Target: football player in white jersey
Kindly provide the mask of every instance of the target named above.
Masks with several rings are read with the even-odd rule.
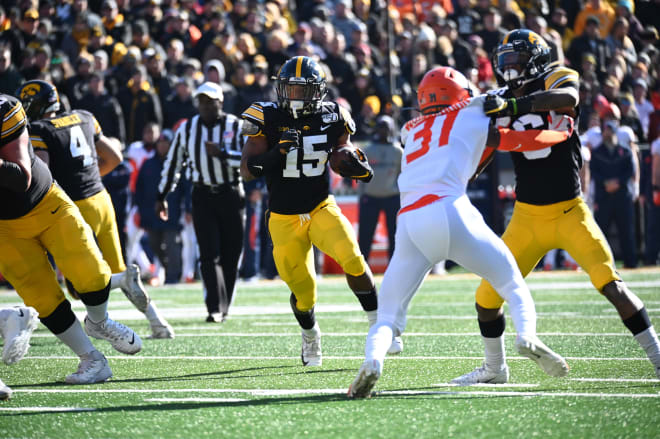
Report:
[[[486,147],[517,151],[541,149],[567,139],[573,131],[573,121],[567,115],[558,131],[540,130],[515,131],[496,127],[484,111],[500,106],[502,99],[494,95],[470,98],[467,79],[459,72],[449,67],[438,67],[426,73],[419,85],[418,102],[422,115],[406,123],[402,130],[402,140],[405,144],[401,174],[397,182],[402,196],[395,241],[395,251],[382,281],[377,320],[368,333],[365,352],[366,358],[348,391],[348,396],[354,398],[371,397],[371,391],[382,372],[384,358],[393,336],[399,336],[405,329],[407,309],[410,301],[430,270],[439,261],[449,258],[489,281],[509,304],[514,325],[517,331],[516,348],[520,354],[533,360],[549,375],[557,377],[565,376],[569,369],[565,360],[540,341],[536,335],[536,314],[531,295],[508,248],[488,226],[466,195],[466,186],[477,167]]]

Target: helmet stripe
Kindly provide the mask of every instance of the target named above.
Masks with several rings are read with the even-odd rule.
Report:
[[[510,32],[506,34],[502,42],[502,44],[507,44],[508,42],[508,40],[511,34],[511,32]]]
[[[302,75],[302,63],[305,57],[299,56],[296,63],[296,77],[301,77]]]

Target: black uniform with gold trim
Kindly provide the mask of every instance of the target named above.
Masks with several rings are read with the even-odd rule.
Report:
[[[291,149],[286,156],[282,156],[282,169],[276,173],[266,174],[266,181],[270,195],[269,210],[281,214],[298,214],[310,212],[329,195],[329,184],[326,163],[330,152],[344,133],[355,134],[355,123],[348,111],[334,102],[323,102],[318,113],[306,117],[295,119],[275,102],[256,102],[243,112],[242,117],[259,127],[259,134],[266,136],[269,150],[276,148],[282,133],[292,128],[300,131],[301,147]]]
[[[596,223],[586,203],[582,200],[579,173],[583,163],[579,138],[575,132],[568,140],[545,149],[525,153],[512,152],[516,182],[516,200],[512,217],[501,239],[511,251],[523,276],[527,275],[547,252],[557,248],[566,250],[589,275],[593,285],[599,291],[609,282],[620,279],[614,269],[614,262],[608,243]],[[499,77],[507,82],[507,86],[497,92],[508,98],[516,97],[509,87],[519,88],[524,86],[524,96],[542,91],[570,87],[577,91],[579,84],[579,74],[574,70],[548,62],[549,49],[541,37],[530,31],[513,30],[509,33],[498,49],[494,61],[494,67]],[[497,118],[497,125],[519,130],[531,128],[555,129],[563,123],[564,113],[575,118],[578,114],[578,107],[553,111],[532,113],[519,116]],[[490,284],[483,279],[476,292],[476,301],[479,306],[488,309],[498,309],[503,305],[503,301]],[[522,74],[510,74],[521,61],[525,67]]]
[[[91,197],[104,189],[101,178],[98,165],[98,158],[95,145],[102,132],[99,124],[92,114],[84,110],[75,110],[59,114],[55,117],[41,120],[30,123],[30,140],[35,149],[42,149],[48,152],[50,161],[49,166],[54,178],[71,198],[76,201]]]
[[[31,164],[31,170],[32,178],[30,186],[25,193],[17,193],[0,186],[0,200],[3,204],[0,208],[0,219],[13,219],[21,217],[29,212],[37,205],[48,191],[52,183],[52,178],[47,166],[34,154],[33,147],[28,145]],[[15,98],[8,95],[0,95],[0,113],[3,117],[2,122],[0,142],[0,149],[20,136],[27,127],[27,120],[25,112],[20,102]]]

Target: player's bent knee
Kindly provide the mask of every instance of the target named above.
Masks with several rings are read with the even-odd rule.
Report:
[[[358,255],[352,257],[346,261],[342,264],[342,268],[345,273],[351,276],[357,277],[363,275],[367,270],[367,266],[363,256],[362,255]]]
[[[475,294],[476,302],[477,306],[486,309],[493,309],[497,310],[503,306],[504,301],[501,296],[499,296],[493,287],[489,283],[482,281],[477,290]]]

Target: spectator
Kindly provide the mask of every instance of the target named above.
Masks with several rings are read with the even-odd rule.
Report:
[[[15,92],[24,80],[24,78],[13,63],[12,58],[11,46],[6,42],[0,42],[0,93],[14,95]]]
[[[613,53],[619,52],[623,55],[627,63],[631,65],[635,63],[637,59],[637,55],[635,47],[632,40],[628,37],[629,25],[627,18],[620,17],[615,20],[611,33],[607,36],[605,40],[609,47],[610,52]]]
[[[257,55],[254,59],[254,65],[253,70],[254,78],[254,82],[250,85],[242,90],[238,99],[238,106],[239,112],[243,112],[249,107],[251,103],[258,101],[276,101],[277,95],[274,85],[270,80],[268,73],[268,63],[263,55]]]
[[[167,100],[171,97],[174,92],[174,85],[176,81],[176,77],[168,72],[165,68],[165,64],[163,58],[163,54],[156,49],[150,48],[144,51],[144,56],[147,74],[149,75],[149,80],[152,85],[162,107],[164,107]],[[166,126],[168,126],[166,121]]]
[[[371,250],[374,235],[381,211],[385,213],[388,237],[388,255],[391,259],[394,249],[394,239],[396,228],[396,219],[400,204],[397,180],[401,170],[401,162],[403,150],[396,137],[394,120],[389,116],[379,116],[376,121],[376,131],[372,141],[366,146],[364,150],[374,171],[374,179],[368,183],[360,182],[359,187],[359,229],[358,240],[361,252],[368,261]]]
[[[600,26],[599,31],[600,37],[604,39],[609,33],[613,25],[615,18],[615,13],[613,7],[609,4],[607,0],[589,0],[585,6],[577,15],[574,26],[575,35],[580,37],[588,26],[588,20],[594,18],[599,21]]]
[[[644,133],[644,137],[648,136],[649,124],[649,118],[655,109],[646,96],[648,88],[647,82],[641,78],[637,78],[633,84],[633,88],[634,104],[640,119]]]
[[[586,20],[586,26],[583,33],[577,37],[573,39],[566,55],[570,63],[571,67],[582,73],[582,65],[581,61],[584,54],[589,53],[594,56],[596,63],[596,70],[599,80],[603,80],[606,73],[607,66],[611,57],[611,53],[607,44],[604,39],[600,36],[599,31],[601,24],[598,18],[594,16],[589,16]]]
[[[176,123],[183,119],[189,119],[197,112],[194,104],[192,95],[194,88],[193,82],[189,79],[185,78],[180,78],[175,86],[174,91],[166,101],[164,106],[165,110],[164,119],[164,127],[168,129],[172,129]]]
[[[477,31],[477,26],[480,22],[481,18],[477,12],[471,8],[470,0],[457,0],[457,5],[454,12],[450,17],[457,25],[457,31],[459,36],[464,39],[471,35]]]
[[[154,122],[161,126],[163,122],[163,118],[161,106],[158,98],[153,89],[147,80],[148,77],[143,66],[134,69],[129,80],[121,90],[118,95],[118,99],[125,117],[127,142],[132,142],[138,140],[145,126],[149,122]]]
[[[358,25],[362,23],[354,14],[352,8],[352,0],[338,0],[335,5],[335,14],[331,21],[337,31],[343,34],[347,44],[349,47],[358,42],[354,42],[352,39],[352,30]]]
[[[131,31],[125,19],[124,15],[120,12],[116,0],[104,0],[104,1],[101,7],[102,20],[106,33],[114,39],[112,40],[128,44],[130,40]]]
[[[483,13],[483,28],[475,34],[477,34],[483,39],[483,48],[488,57],[500,43],[506,34],[506,31],[501,26],[501,16],[499,10],[494,7],[490,7]],[[532,29],[532,30],[536,31],[538,30]]]
[[[608,119],[602,125],[602,143],[592,151],[590,166],[590,172],[594,187],[594,216],[598,225],[611,243],[609,228],[612,220],[615,222],[623,255],[624,267],[629,268],[637,267],[637,256],[635,246],[635,241],[633,194],[628,183],[632,179],[634,171],[634,164],[631,150],[619,144],[616,134],[619,125],[615,119]]]
[[[158,184],[165,159],[170,146],[170,139],[161,135],[156,144],[156,155],[146,160],[140,169],[136,182],[135,201],[140,217],[140,225],[146,232],[151,249],[155,253],[165,270],[165,284],[171,284],[178,283],[182,277],[182,248],[181,235],[182,223],[184,214],[190,219],[192,210],[190,198],[185,195],[189,193],[186,180],[168,195],[169,217],[164,221],[155,213],[154,208],[158,195]]]
[[[224,65],[217,58],[207,61],[204,67],[205,81],[215,83],[220,85],[223,91],[224,98],[223,111],[233,114],[238,111],[238,93],[234,85],[226,81],[226,73]]]
[[[109,94],[105,87],[105,79],[103,73],[95,72],[90,75],[89,80],[88,91],[83,95],[78,105],[80,109],[84,109],[93,113],[107,136],[117,138],[123,146],[126,141],[125,126],[124,115],[117,99],[113,96]]]
[[[647,221],[647,230],[646,249],[644,259],[646,265],[656,265],[659,263],[660,251],[660,137],[658,137],[651,143],[651,162],[650,166],[651,170],[651,189],[648,194],[647,205],[648,210]]]

